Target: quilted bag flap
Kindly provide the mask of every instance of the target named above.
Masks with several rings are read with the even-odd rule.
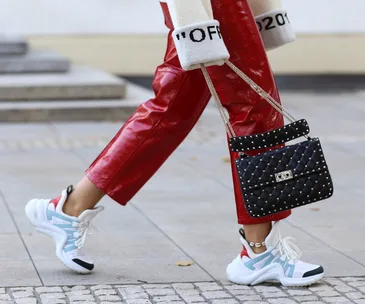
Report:
[[[313,138],[303,142],[260,154],[253,157],[245,157],[235,160],[243,190],[253,189],[282,182],[299,177],[312,174],[318,172],[323,172],[328,170],[320,142],[318,138]]]
[[[277,129],[264,133],[257,134],[248,136],[236,137],[230,138],[230,147],[231,151],[236,152],[243,152],[257,150],[257,149],[273,147],[309,134],[310,130],[308,123],[305,119],[301,119]]]

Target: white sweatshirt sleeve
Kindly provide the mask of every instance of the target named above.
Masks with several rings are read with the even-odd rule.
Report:
[[[282,46],[295,41],[296,40],[296,36],[289,19],[287,11],[283,8],[281,4],[281,0],[248,0],[251,9],[254,15],[262,37],[265,47],[268,51],[274,49],[278,48]]]
[[[168,9],[174,26],[173,37],[182,69],[189,70],[200,68],[201,62],[207,66],[216,65],[223,65],[229,57],[228,51],[224,43],[220,30],[219,22],[213,19],[213,15],[210,0],[167,0]]]

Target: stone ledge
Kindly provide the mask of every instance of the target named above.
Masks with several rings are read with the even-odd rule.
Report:
[[[0,100],[7,101],[29,101],[76,99],[111,99],[124,98],[126,93],[126,85],[124,80],[102,71],[82,66],[73,66],[68,73],[28,74],[14,74],[0,75]]]
[[[0,74],[17,73],[63,73],[67,72],[70,68],[71,63],[69,59],[56,53],[52,52],[44,51],[30,50],[27,54],[21,55],[0,56]]]
[[[3,55],[23,55],[27,53],[28,49],[28,44],[26,40],[21,37],[1,35],[0,38],[0,56]]]

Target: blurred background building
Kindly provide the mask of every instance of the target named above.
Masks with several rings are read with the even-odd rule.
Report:
[[[161,9],[157,0],[31,0],[0,0],[0,55],[0,121],[11,121],[88,120],[126,119],[134,111],[138,104],[151,96],[151,92],[133,86],[130,82],[141,84],[150,89],[152,78],[156,68],[162,61],[165,52],[167,31],[165,27]],[[365,22],[363,15],[365,4],[364,0],[283,0],[283,4],[287,9],[298,38],[296,42],[270,52],[269,57],[280,89],[291,90],[325,88],[331,90],[341,88],[364,89],[365,60],[363,54],[365,43]]]
[[[151,75],[164,54],[166,30],[163,21],[160,8],[157,0],[79,0],[75,1],[53,0],[1,0],[0,25],[2,33],[24,35],[30,42],[32,46],[55,50],[67,56],[74,62],[88,64],[119,75]],[[322,74],[326,73],[345,74],[361,74],[365,72],[365,60],[362,55],[365,44],[365,22],[363,15],[365,4],[364,0],[282,0],[290,13],[292,23],[298,35],[298,42],[269,54],[276,74]]]

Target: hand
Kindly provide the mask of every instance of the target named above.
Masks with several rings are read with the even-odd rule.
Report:
[[[230,57],[227,49],[224,43],[220,30],[219,22],[213,19],[210,0],[167,0],[169,10],[174,26],[173,37],[181,65],[184,70],[191,70],[199,68],[201,63],[206,66],[219,65],[223,65]]]

